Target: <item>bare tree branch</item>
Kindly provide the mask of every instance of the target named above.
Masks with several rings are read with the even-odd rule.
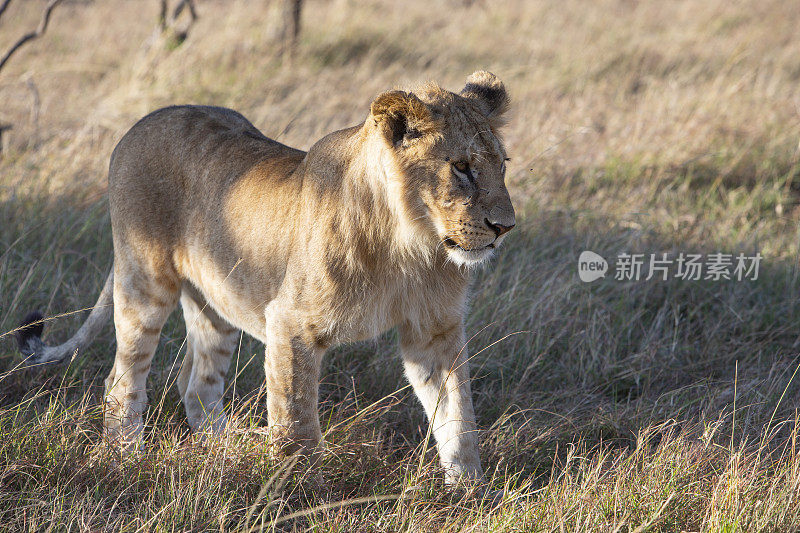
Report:
[[[29,33],[20,38],[5,54],[0,61],[0,71],[1,71],[12,55],[21,47],[26,43],[39,37],[44,34],[49,23],[51,13],[55,7],[64,0],[50,0],[46,6],[39,24],[35,31]],[[8,4],[8,0],[3,5],[3,10]]]
[[[176,41],[179,44],[185,40],[191,27],[198,20],[198,15],[195,7],[194,0],[179,0],[173,10],[171,16],[169,14],[169,0],[159,0],[160,4],[159,21],[159,27],[162,34],[169,32]],[[176,27],[178,19],[185,9],[189,12],[189,20],[184,29],[180,30]]]
[[[168,4],[168,0],[160,0],[160,4],[159,25],[162,32],[167,30],[167,26]]]
[[[283,19],[281,52],[285,59],[291,62],[295,55],[301,27],[302,0],[283,0],[282,8],[283,14]]]
[[[173,24],[175,22],[185,8],[188,8],[192,22],[196,21],[198,18],[193,0],[180,0],[173,11],[172,20]]]
[[[41,106],[41,101],[38,89],[32,77],[29,76],[26,80],[26,84],[31,92],[32,98],[30,114],[30,119],[33,125],[33,138],[30,144],[34,147],[38,146],[40,134],[39,121]]]
[[[2,157],[2,154],[5,148],[7,143],[3,135],[7,131],[13,129],[13,125],[6,123],[0,123],[0,157]]]
[[[4,0],[0,6],[0,18],[2,18],[3,13],[4,13],[11,2],[11,0]]]

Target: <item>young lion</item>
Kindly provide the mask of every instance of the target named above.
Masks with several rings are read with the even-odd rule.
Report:
[[[225,375],[241,329],[264,343],[269,428],[281,451],[318,457],[322,438],[317,408],[321,359],[329,346],[369,338],[397,326],[406,373],[429,418],[448,483],[482,476],[465,345],[464,320],[471,267],[488,260],[516,220],[504,179],[506,154],[498,133],[509,99],[501,80],[482,70],[471,75],[458,95],[430,84],[416,92],[390,91],[377,96],[364,123],[325,136],[305,153],[267,138],[239,113],[217,107],[179,106],[157,110],[139,121],[119,142],[111,157],[108,189],[114,249],[114,265],[91,315],[72,339],[59,346],[46,346],[41,339],[41,314],[28,317],[18,336],[22,353],[34,364],[63,360],[92,340],[113,311],[117,343],[115,362],[106,382],[105,426],[108,437],[127,449],[141,438],[146,400],[146,379],[163,324],[179,300],[187,323],[187,351],[177,383],[193,430],[222,432],[227,424],[222,399]]]

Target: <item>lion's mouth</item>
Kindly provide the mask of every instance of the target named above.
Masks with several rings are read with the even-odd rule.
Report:
[[[443,241],[446,247],[453,249],[458,249],[467,252],[477,252],[482,251],[488,249],[494,249],[495,247],[494,241],[486,246],[478,248],[466,248],[460,245],[451,238],[448,237]]]

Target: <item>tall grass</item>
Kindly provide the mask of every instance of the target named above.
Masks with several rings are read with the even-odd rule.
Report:
[[[277,55],[275,6],[265,3],[200,1],[200,20],[181,47],[167,47],[151,37],[157,21],[157,2],[67,2],[54,15],[48,34],[19,53],[0,76],[0,119],[16,125],[0,169],[0,530],[165,530],[480,531],[792,531],[800,528],[797,407],[800,400],[799,266],[800,124],[800,13],[791,2],[522,2],[397,2],[308,1],[297,59],[289,69]],[[200,443],[190,435],[173,381],[185,335],[179,312],[164,327],[151,374],[146,450],[121,464],[102,444],[99,399],[113,356],[113,331],[109,327],[91,348],[60,368],[26,368],[8,334],[27,311],[40,307],[48,317],[46,336],[61,340],[75,331],[101,288],[112,255],[104,176],[113,145],[141,115],[164,104],[199,103],[234,106],[271,137],[304,149],[325,133],[362,121],[373,96],[390,87],[433,79],[454,90],[477,68],[491,69],[505,81],[514,101],[505,137],[511,158],[508,181],[520,220],[495,262],[477,275],[468,327],[476,406],[489,485],[507,492],[500,507],[443,490],[422,411],[403,379],[393,335],[330,350],[324,366],[321,417],[329,448],[322,467],[326,488],[314,491],[314,476],[273,462],[267,452],[261,346],[244,336],[230,371],[227,399],[235,430],[222,442]],[[757,281],[615,281],[612,275],[588,285],[577,278],[577,256],[586,249],[614,259],[619,253],[760,252],[764,257]],[[14,40],[19,29],[35,24],[42,2],[15,2],[0,25],[0,47]],[[42,97],[36,118],[31,83]]]

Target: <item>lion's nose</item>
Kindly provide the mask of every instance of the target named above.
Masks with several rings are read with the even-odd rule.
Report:
[[[485,223],[486,223],[488,227],[496,233],[497,237],[499,237],[504,234],[511,230],[516,224],[512,224],[507,226],[491,222],[487,219],[485,219]]]

